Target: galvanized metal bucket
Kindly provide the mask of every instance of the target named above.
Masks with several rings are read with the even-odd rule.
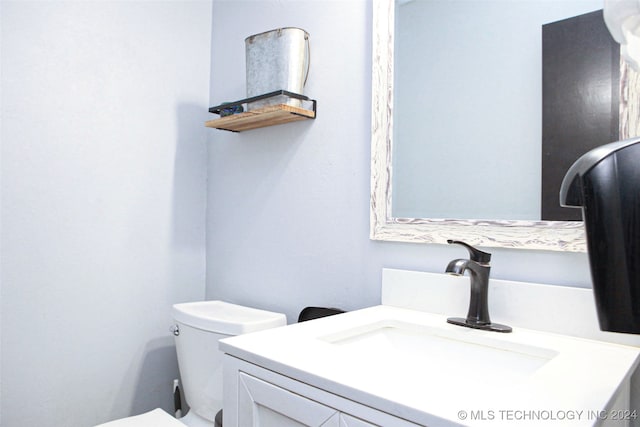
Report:
[[[245,39],[246,53],[246,74],[247,98],[261,95],[279,90],[283,90],[299,94],[303,94],[310,67],[310,57],[309,34],[300,28],[286,27],[265,32],[250,36]],[[301,100],[279,95],[279,96],[249,103],[246,109],[253,110],[275,104],[286,104],[297,107],[301,106]]]

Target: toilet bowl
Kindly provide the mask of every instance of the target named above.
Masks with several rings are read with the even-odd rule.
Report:
[[[185,427],[185,424],[176,419],[161,409],[158,408],[143,414],[109,422],[94,427]]]
[[[241,306],[221,301],[205,301],[175,304],[172,309],[172,316],[176,324],[173,329],[184,398],[190,409],[184,417],[177,420],[159,408],[141,415],[117,420],[95,427],[185,427],[219,427],[215,420],[215,416],[222,408],[222,353],[218,349],[218,341],[223,338],[286,325],[286,318],[283,314]]]

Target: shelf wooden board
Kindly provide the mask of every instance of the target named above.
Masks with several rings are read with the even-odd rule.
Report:
[[[283,104],[277,104],[242,113],[227,116],[207,121],[204,126],[208,127],[237,132],[264,127],[282,124],[290,122],[311,119],[315,119],[315,111]]]

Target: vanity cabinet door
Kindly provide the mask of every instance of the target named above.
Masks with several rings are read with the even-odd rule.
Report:
[[[224,427],[424,427],[424,424],[416,424],[375,408],[310,385],[300,381],[227,354],[224,358]]]
[[[340,413],[334,409],[281,388],[244,373],[240,371],[239,375],[238,402],[238,427],[355,427],[370,426],[370,424],[344,424],[340,422]]]
[[[346,414],[340,414],[340,427],[380,427],[376,425],[351,416]]]

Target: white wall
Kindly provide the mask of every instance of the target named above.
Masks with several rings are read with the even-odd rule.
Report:
[[[158,407],[171,408],[171,381],[178,373],[170,328],[170,304],[204,298],[205,254],[206,130],[202,125],[208,104],[211,21],[211,1],[91,1],[51,2],[2,1],[2,194],[1,335],[2,427],[84,427]]]
[[[289,322],[295,321],[300,310],[307,305],[334,306],[352,309],[380,303],[381,267],[402,268],[436,272],[443,271],[449,260],[467,255],[463,249],[456,247],[369,241],[370,120],[371,102],[371,1],[276,0],[246,1],[215,0],[213,6],[211,104],[244,98],[244,37],[283,26],[299,26],[311,34],[311,72],[305,93],[318,100],[318,119],[235,134],[214,130],[209,133],[207,240],[207,296],[281,311],[287,314]],[[506,279],[589,287],[590,281],[586,254],[493,249],[492,276]]]

